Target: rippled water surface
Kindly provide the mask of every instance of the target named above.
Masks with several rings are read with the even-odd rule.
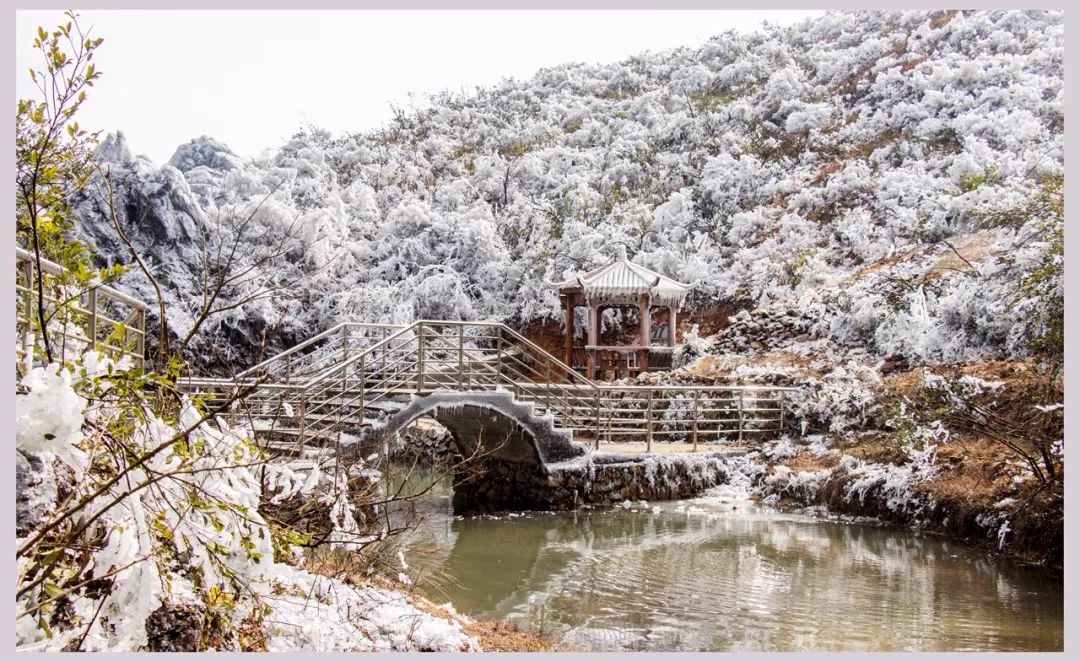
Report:
[[[527,513],[497,518],[454,518],[446,494],[423,504],[423,524],[408,543],[422,585],[435,601],[451,601],[460,612],[477,617],[516,621],[522,629],[589,650],[725,651],[730,650],[1061,650],[1063,646],[1063,598],[1061,582],[1040,572],[989,559],[981,553],[942,539],[867,525],[837,523],[709,498],[575,513]]]

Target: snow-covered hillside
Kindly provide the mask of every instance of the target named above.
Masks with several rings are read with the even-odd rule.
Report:
[[[182,336],[196,313],[205,246],[220,246],[240,231],[244,249],[229,257],[258,277],[222,293],[227,302],[259,290],[273,294],[218,316],[200,350],[228,348],[221,357],[246,363],[261,331],[282,322],[272,341],[280,348],[343,320],[404,322],[419,318],[495,318],[523,323],[557,315],[557,298],[541,282],[602,264],[623,245],[635,261],[684,281],[703,281],[687,305],[731,304],[788,310],[821,338],[859,344],[876,356],[901,355],[910,361],[965,360],[1022,353],[1042,297],[1060,295],[1060,281],[1018,297],[1017,284],[1050,250],[1033,202],[1044,183],[1063,177],[1063,18],[1058,12],[836,12],[803,24],[746,35],[724,33],[699,46],[638,56],[606,67],[570,63],[467,95],[441,94],[425,110],[405,111],[381,131],[340,136],[305,130],[265,158],[246,163],[213,138],[196,138],[160,167],[132,153],[120,134],[99,149],[117,188],[119,220],[151,262],[169,297],[175,333]],[[129,261],[93,193],[77,204],[81,232],[92,239],[101,259]],[[152,301],[152,290],[132,271],[122,285]],[[363,68],[352,81],[362,95]]]

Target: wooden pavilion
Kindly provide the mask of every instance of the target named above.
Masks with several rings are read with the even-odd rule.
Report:
[[[689,292],[698,283],[684,284],[632,262],[623,255],[608,264],[562,282],[546,284],[559,292],[565,316],[565,364],[582,371],[588,379],[600,379],[610,372],[617,378],[651,370],[663,370],[671,368],[671,354],[676,338],[676,314]],[[604,311],[613,308],[636,309],[640,327],[631,343],[602,344],[602,324]],[[587,307],[586,331],[583,338],[575,338],[574,312],[577,307]],[[659,317],[654,325],[654,314]]]

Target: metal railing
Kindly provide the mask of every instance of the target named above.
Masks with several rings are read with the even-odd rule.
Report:
[[[289,349],[237,374],[237,378],[244,379],[260,376],[287,381],[306,377],[379,341],[405,326],[403,325],[358,323],[346,322],[337,325]]]
[[[260,422],[266,437],[289,438],[299,452],[309,444],[331,444],[369,424],[381,414],[396,411],[403,396],[444,391],[465,392],[508,391],[518,400],[530,402],[540,414],[551,416],[555,425],[598,448],[603,443],[637,442],[652,451],[654,443],[682,443],[696,449],[699,444],[749,442],[781,433],[787,425],[786,399],[792,388],[765,386],[612,385],[590,381],[552,355],[500,322],[423,321],[402,327],[371,325],[340,325],[295,348],[262,363],[232,380],[188,380],[181,385],[211,401],[224,399],[234,388],[252,389],[233,413]],[[343,328],[368,334],[353,344],[343,341]],[[298,368],[298,355],[319,357]]]
[[[95,349],[113,358],[130,357],[138,368],[144,365],[145,346],[146,304],[107,285],[96,283],[80,286],[64,272],[62,265],[41,258],[41,273],[33,253],[16,247],[16,332],[18,339],[16,350],[16,363],[23,370],[43,360],[44,344],[41,340],[42,328],[39,312],[39,285],[44,306],[45,328],[55,360],[65,361],[87,350]]]

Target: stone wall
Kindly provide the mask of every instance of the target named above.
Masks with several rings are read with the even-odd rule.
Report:
[[[727,462],[732,452],[714,452],[673,455],[596,453],[570,461],[542,466],[491,459],[467,473],[459,472],[455,477],[453,504],[456,514],[511,510],[566,510],[595,505],[611,505],[627,500],[673,500],[695,496],[709,488],[726,482],[729,474]]]

